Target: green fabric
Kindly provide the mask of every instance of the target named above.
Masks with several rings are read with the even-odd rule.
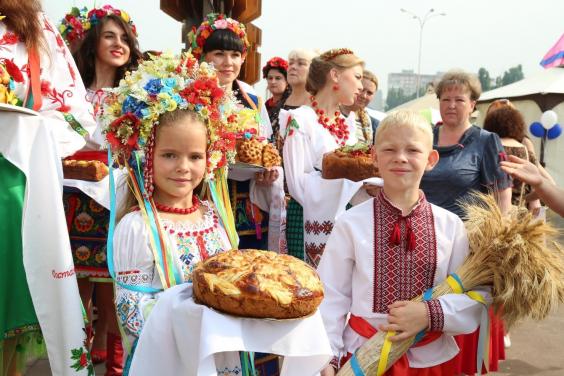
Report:
[[[0,292],[0,340],[20,334],[22,329],[26,332],[38,329],[38,320],[35,313],[27,282],[23,263],[22,248],[22,215],[26,181],[25,175],[0,154],[0,283],[3,287]]]
[[[287,206],[286,234],[288,254],[293,256],[301,260],[305,260],[304,248],[303,213],[303,208],[298,202],[291,198]]]

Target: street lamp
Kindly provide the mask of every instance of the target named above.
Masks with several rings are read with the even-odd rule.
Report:
[[[401,7],[400,11],[409,15],[414,19],[416,19],[419,23],[420,29],[419,38],[419,42],[418,63],[417,76],[416,97],[419,98],[420,87],[421,75],[420,69],[421,69],[422,43],[423,33],[423,29],[426,22],[430,19],[440,16],[446,16],[446,13],[442,12],[443,13],[435,13],[435,10],[432,8],[428,10],[424,17],[421,17],[414,13]]]

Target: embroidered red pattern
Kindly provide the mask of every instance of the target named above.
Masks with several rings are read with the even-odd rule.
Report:
[[[406,238],[407,229],[406,220],[400,220],[401,240],[398,245],[391,244],[390,239],[394,226],[401,217],[401,211],[393,206],[381,192],[373,201],[374,221],[374,277],[373,300],[373,312],[388,313],[388,305],[399,300],[409,300],[422,293],[433,285],[437,260],[437,254],[433,215],[430,204],[422,197],[418,205],[408,216],[416,241],[414,250],[408,250]]]
[[[326,243],[322,243],[306,242],[305,245],[306,260],[311,266],[317,267],[319,263],[325,247]]]
[[[333,223],[332,222],[328,220],[321,223],[317,221],[312,221],[306,220],[305,223],[304,228],[306,233],[311,234],[319,235],[320,234],[329,235],[332,231],[333,227]]]
[[[69,112],[72,108],[66,104],[66,97],[72,97],[73,95],[72,91],[68,90],[64,90],[60,92],[55,88],[51,87],[50,81],[42,81],[41,85],[41,89],[42,95],[50,99],[52,104],[57,104],[58,106],[55,110],[62,112]]]
[[[443,331],[444,321],[444,315],[441,304],[438,299],[434,299],[426,302],[428,308],[429,318],[430,324],[429,331]]]

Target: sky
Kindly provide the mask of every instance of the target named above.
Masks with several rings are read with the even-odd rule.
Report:
[[[476,73],[481,66],[487,68],[493,78],[513,66],[522,64],[525,77],[543,69],[539,64],[543,56],[557,41],[564,31],[564,0],[474,0],[470,1],[452,0],[397,0],[393,1],[375,0],[262,0],[262,16],[252,23],[262,29],[262,45],[260,49],[263,64],[273,56],[286,57],[293,48],[308,48],[323,51],[331,48],[348,47],[366,61],[366,67],[378,76],[381,89],[386,92],[388,74],[406,69],[417,71],[420,26],[418,22],[399,8],[403,8],[423,17],[430,8],[447,15],[429,19],[423,29],[421,74],[429,74],[459,68]],[[166,50],[177,52],[182,48],[181,35],[181,24],[159,10],[159,0],[115,0],[111,1],[43,0],[43,7],[49,18],[57,23],[72,6],[100,6],[107,3],[127,11],[137,26],[141,50]],[[261,82],[256,87],[259,94],[264,94],[265,83]]]

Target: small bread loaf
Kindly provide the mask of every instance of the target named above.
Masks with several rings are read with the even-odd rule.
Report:
[[[108,175],[109,171],[107,166],[103,162],[95,160],[90,161],[76,160],[63,160],[63,173],[65,179],[73,179],[89,181],[100,181]]]

